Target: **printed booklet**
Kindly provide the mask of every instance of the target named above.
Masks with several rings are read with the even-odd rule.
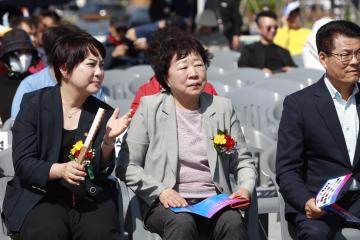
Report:
[[[326,211],[334,213],[343,217],[346,221],[351,222],[360,223],[360,219],[356,217],[346,210],[341,207],[337,204],[336,203],[339,193],[346,183],[350,178],[352,174],[351,173],[346,175],[331,179],[328,180],[321,189],[317,195],[316,200],[316,205],[321,208],[325,209]]]
[[[222,193],[224,194],[215,195],[205,199],[202,201],[196,204],[183,208],[170,208],[173,212],[177,213],[182,212],[186,212],[200,215],[201,216],[208,218],[210,218],[216,213],[220,210],[227,206],[231,206],[229,207],[234,208],[244,209],[248,207],[250,203],[250,199],[243,197],[229,198],[230,195],[226,193]]]

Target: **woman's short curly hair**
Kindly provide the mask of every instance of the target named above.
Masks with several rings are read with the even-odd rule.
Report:
[[[176,55],[177,59],[181,59],[185,57],[192,52],[194,52],[200,55],[207,69],[208,65],[209,66],[212,56],[203,46],[203,45],[190,34],[179,29],[174,27],[167,27],[154,32],[154,33],[149,44],[148,51],[151,65],[154,71],[156,77],[160,84],[166,91],[171,92],[171,91],[167,84],[167,78],[168,72],[173,56]]]

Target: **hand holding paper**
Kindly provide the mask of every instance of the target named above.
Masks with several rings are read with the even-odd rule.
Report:
[[[187,202],[186,201],[183,197],[181,197],[179,193],[172,189],[169,188],[167,189],[162,190],[159,196],[159,199],[161,203],[165,208],[174,207],[184,207],[188,206]]]
[[[245,198],[250,199],[250,192],[246,189],[244,188],[240,188],[239,190],[230,195],[230,198],[240,197],[244,197]]]
[[[229,194],[223,193],[224,194],[215,195],[205,199],[202,201],[194,205],[189,206],[184,208],[171,208],[169,209],[176,213],[181,212],[185,212],[197,214],[204,217],[210,218],[216,213],[225,207],[229,206],[229,207],[233,208],[244,209],[248,207],[250,203],[250,202],[249,198],[243,197],[241,197],[243,196],[230,198]]]
[[[322,209],[316,206],[315,199],[316,198],[312,198],[308,200],[305,205],[305,209],[306,217],[309,219],[316,219],[322,217],[326,212]]]

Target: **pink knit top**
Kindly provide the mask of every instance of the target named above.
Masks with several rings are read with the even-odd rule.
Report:
[[[177,108],[176,111],[179,157],[178,155],[178,160],[177,181],[174,189],[179,192],[182,197],[187,198],[206,198],[216,194],[216,190],[212,178],[208,162],[207,143],[206,135],[203,126],[202,115],[199,110],[193,111]]]

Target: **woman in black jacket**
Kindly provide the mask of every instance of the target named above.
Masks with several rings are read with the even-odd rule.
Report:
[[[111,173],[114,167],[114,146],[115,138],[125,130],[130,120],[130,112],[119,118],[119,108],[114,111],[111,107],[91,95],[98,91],[104,78],[103,61],[105,54],[103,45],[87,33],[70,33],[65,35],[56,42],[52,51],[55,75],[58,82],[58,86],[41,89],[24,95],[19,113],[15,121],[13,129],[13,158],[15,173],[13,180],[8,183],[3,207],[6,226],[10,232],[19,233],[20,239],[116,239],[120,237],[116,206],[116,200],[113,193],[114,189],[107,178]],[[91,149],[86,155],[86,164],[80,164],[73,160],[77,158],[80,149],[93,121],[99,107],[106,109],[105,116],[93,141]]]

